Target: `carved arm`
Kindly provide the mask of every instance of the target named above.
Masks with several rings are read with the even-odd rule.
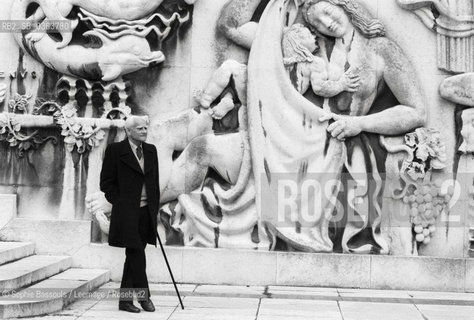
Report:
[[[425,99],[413,66],[399,46],[386,38],[381,38],[376,40],[377,50],[383,63],[381,67],[383,70],[383,78],[399,102],[400,104],[377,113],[361,117],[362,131],[371,132],[388,135],[396,135],[403,134],[424,125],[426,120],[426,116]]]
[[[451,16],[452,15],[449,9],[449,3],[445,0],[397,0],[398,4],[403,8],[409,10],[417,10],[426,7],[430,8],[433,4],[435,6],[437,10],[447,16]]]
[[[255,22],[251,22],[251,18],[262,0],[230,0],[223,8],[217,23],[217,28],[229,39],[241,46],[250,49],[251,46],[256,34],[258,24]]]

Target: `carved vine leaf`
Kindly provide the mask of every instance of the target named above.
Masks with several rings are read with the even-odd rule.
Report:
[[[6,117],[6,119],[2,119],[0,122],[0,141],[6,141],[9,145],[11,147],[16,147],[19,143],[20,138],[21,134],[21,126],[18,122],[14,117]]]
[[[413,159],[404,162],[402,169],[412,180],[416,181],[424,178],[427,172],[433,169],[440,170],[446,167],[446,148],[444,144],[441,140],[439,131],[429,128],[418,128],[413,132],[405,135],[405,144],[412,149],[413,155]]]
[[[446,148],[440,137],[439,131],[428,128],[420,128],[412,132],[405,135],[405,144],[408,148],[409,152],[409,157],[403,163],[400,174],[401,178],[405,183],[403,190],[394,198],[403,200],[410,208],[410,222],[412,223],[415,240],[419,243],[427,244],[430,243],[432,234],[436,231],[436,220],[447,208],[453,194],[453,190],[441,191],[441,181],[430,182],[432,170],[440,170],[446,167]]]
[[[73,104],[67,104],[62,107],[55,102],[38,99],[35,104],[32,114],[53,116],[55,122],[61,129],[61,134],[64,138],[65,147],[70,152],[76,152],[80,154],[87,152],[100,145],[100,143],[105,137],[105,132],[96,126],[80,122],[78,118],[76,109]],[[29,135],[22,131],[21,125],[14,117],[4,113],[0,119],[0,141],[8,143],[10,147],[18,149],[20,157],[27,151],[36,148],[50,139],[56,144],[58,140],[54,137],[41,138],[38,134],[38,130]],[[9,107],[11,111],[26,113],[28,112],[29,100],[32,96],[20,95],[17,94],[9,103]],[[123,119],[127,117],[132,113],[130,107],[112,108],[110,104],[104,117],[111,119]]]
[[[56,111],[57,111],[59,106],[54,102],[52,101],[47,101],[43,99],[37,99],[32,114],[35,115],[46,115],[53,116]]]
[[[53,115],[56,123],[62,128],[61,135],[65,137],[64,142],[67,150],[70,152],[77,151],[80,155],[100,145],[100,141],[104,139],[105,135],[105,132],[94,125],[82,124],[78,122],[76,109],[73,104],[68,104],[60,108],[56,103],[56,110]]]
[[[15,117],[8,114],[3,114],[0,120],[0,141],[8,144],[10,148],[15,148],[19,157],[23,157],[28,150],[38,149],[40,145],[44,144],[46,141],[51,140],[56,144],[58,140],[52,136],[44,138],[40,137],[37,130],[28,135],[24,128],[23,130],[21,125]]]
[[[65,147],[70,152],[77,151],[80,155],[98,146],[105,136],[105,132],[94,125],[82,124],[78,121],[77,112],[74,105],[68,104],[62,107],[53,101],[46,101],[42,99],[38,99],[33,110],[33,115],[44,115],[53,116],[55,122],[61,129],[61,134],[64,138]],[[28,140],[20,141],[14,136],[5,136],[4,139],[12,145],[19,147],[23,152],[29,150],[39,144],[41,144],[48,140],[53,139],[56,141],[55,137],[42,138],[35,133]],[[12,124],[12,129],[19,131],[22,127],[18,124]],[[8,130],[8,126],[5,128],[1,127],[0,121],[0,131],[10,132],[13,130]],[[3,137],[0,132],[0,139]]]
[[[425,177],[426,171],[425,163],[421,163],[413,161],[413,162],[407,164],[407,166],[405,170],[409,177],[414,180],[422,179]]]
[[[28,108],[30,103],[29,100],[30,100],[32,96],[30,95],[21,95],[17,93],[17,94],[14,95],[13,99],[10,100],[8,104],[9,111],[13,113],[17,113],[24,114],[28,113]]]

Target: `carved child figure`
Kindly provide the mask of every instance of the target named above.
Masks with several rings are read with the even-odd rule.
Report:
[[[310,83],[314,93],[325,98],[330,98],[344,91],[351,92],[357,91],[359,84],[360,78],[349,69],[345,73],[338,77],[338,72],[332,72],[329,62],[320,56],[312,54],[318,50],[317,40],[308,28],[301,24],[293,24],[284,31],[282,42],[283,55],[284,55],[283,61],[288,70],[296,88],[302,95],[308,90]]]
[[[221,119],[230,111],[235,107],[231,92],[225,92],[225,88],[230,85],[231,80],[240,99],[244,99],[246,95],[245,88],[247,80],[247,70],[245,65],[241,64],[234,60],[226,60],[213,74],[209,82],[204,90],[195,94],[202,108],[209,109],[213,101],[222,95],[219,103],[210,109],[211,115],[214,119]],[[245,101],[242,101],[245,105]]]

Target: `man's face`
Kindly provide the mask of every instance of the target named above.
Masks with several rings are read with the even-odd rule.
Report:
[[[134,123],[131,127],[127,129],[127,133],[128,137],[131,141],[139,144],[140,143],[146,141],[147,137],[148,127],[146,120],[139,118],[140,119],[136,119]]]

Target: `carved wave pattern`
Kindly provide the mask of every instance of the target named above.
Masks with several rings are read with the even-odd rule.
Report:
[[[168,17],[164,14],[160,13],[154,13],[146,18],[138,20],[115,20],[95,15],[81,8],[78,13],[79,19],[84,22],[90,23],[93,28],[101,31],[102,34],[110,39],[114,40],[126,35],[133,35],[141,37],[146,37],[152,33],[153,31],[161,42],[168,37],[172,29],[175,24],[181,25],[190,20],[190,11],[180,12],[175,12]]]

